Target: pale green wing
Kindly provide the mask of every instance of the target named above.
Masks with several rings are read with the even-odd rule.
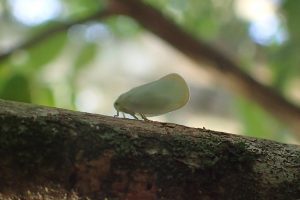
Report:
[[[134,88],[127,92],[121,95],[117,101],[121,106],[123,108],[123,112],[139,113],[143,114],[147,116],[153,116],[163,114],[177,109],[185,105],[189,99],[189,90],[187,85],[183,78],[176,74],[170,74],[156,81],[151,82],[147,84]]]

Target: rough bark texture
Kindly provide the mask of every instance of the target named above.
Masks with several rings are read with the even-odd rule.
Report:
[[[80,199],[85,198],[98,199],[202,199],[300,199],[300,146],[283,144],[267,140],[251,138],[196,128],[190,128],[174,124],[123,119],[46,107],[0,100],[0,200],[10,197],[28,199]]]
[[[273,89],[260,83],[243,71],[239,65],[223,53],[210,45],[186,32],[177,25],[154,8],[145,3],[141,0],[109,0],[106,8],[81,19],[72,20],[66,23],[59,24],[43,31],[11,49],[6,52],[0,53],[0,63],[9,58],[14,52],[25,49],[25,50],[52,37],[56,34],[63,31],[67,31],[71,26],[93,20],[102,20],[108,17],[116,15],[126,15],[132,18],[138,22],[144,27],[158,36],[178,50],[189,58],[197,63],[201,66],[206,62],[206,66],[218,75],[216,79],[225,81],[226,84],[235,90],[239,95],[243,95],[247,98],[256,102],[273,116],[286,124],[292,130],[296,137],[300,138],[300,107],[290,102],[280,94]],[[2,67],[7,65],[0,65]]]

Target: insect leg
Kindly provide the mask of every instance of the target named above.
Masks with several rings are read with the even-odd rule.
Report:
[[[151,120],[147,119],[145,115],[140,113],[139,113],[144,120],[146,121],[150,121]]]
[[[131,116],[138,120],[139,120],[137,116],[134,114],[129,113]]]
[[[119,116],[119,112],[118,110],[116,115],[114,115],[114,117],[118,117]]]

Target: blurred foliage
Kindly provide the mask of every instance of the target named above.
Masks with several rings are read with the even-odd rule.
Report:
[[[103,1],[88,0],[84,0],[70,1],[65,0],[60,2],[64,5],[64,8],[68,11],[63,14],[67,15],[69,17],[82,17],[92,15],[90,14],[94,13],[102,8],[103,8],[105,2]]]
[[[245,71],[252,73],[257,63],[264,63],[259,68],[265,68],[271,75],[271,80],[267,83],[285,95],[290,82],[295,79],[299,79],[300,70],[299,66],[300,60],[299,54],[300,50],[300,27],[298,15],[300,8],[300,1],[290,0],[285,0],[280,7],[279,12],[288,35],[288,39],[281,44],[274,43],[267,45],[259,45],[248,36],[249,22],[241,19],[235,14],[233,0],[216,1],[218,0],[207,1],[193,0],[189,1],[179,0],[147,0],[147,2],[160,10],[166,15],[173,19],[176,23],[194,36],[209,42],[217,48],[240,61],[241,65]],[[96,58],[98,53],[103,50],[106,37],[99,37],[91,39],[87,38],[87,30],[92,25],[88,22],[80,27],[73,26],[68,31],[55,34],[45,41],[28,49],[21,49],[13,54],[9,59],[0,62],[0,98],[54,106],[61,106],[57,97],[55,87],[40,77],[47,77],[46,68],[62,56],[62,55],[70,61],[65,63],[72,68],[63,77],[59,84],[67,84],[66,88],[72,88],[65,94],[70,96],[71,101],[66,101],[66,107],[75,109],[75,99],[77,92],[76,79],[84,68],[91,64]],[[46,30],[58,23],[85,17],[105,7],[105,1],[84,0],[75,1],[59,0],[63,8],[59,16],[50,21],[46,21],[38,26],[32,27],[23,24],[14,19],[11,7],[7,1],[0,1],[0,26],[6,29],[0,28],[0,53],[4,52],[11,46],[18,45],[18,42],[26,39],[41,31]],[[286,130],[257,106],[240,98],[236,98],[235,104],[241,120],[245,124],[243,132],[253,136],[281,139]],[[143,29],[131,19],[123,16],[115,16],[101,22],[101,26],[117,39],[136,36]],[[75,42],[71,35],[75,31],[83,34],[76,34]],[[263,133],[266,135],[254,135],[258,133]]]
[[[31,48],[26,50],[27,58],[26,62],[22,63],[22,68],[28,70],[37,70],[53,60],[60,54],[67,41],[67,35],[64,33],[59,33],[48,39],[44,42],[36,45]]]
[[[6,99],[12,99],[18,101],[26,102],[30,102],[31,101],[30,86],[30,82],[28,78],[22,74],[14,73],[11,77],[7,78],[6,82],[3,84],[1,92],[1,98]]]
[[[287,141],[288,139],[287,135],[288,129],[283,127],[283,125],[279,123],[267,113],[257,105],[252,103],[247,100],[241,98],[237,98],[236,101],[236,106],[239,113],[240,120],[242,120],[244,125],[244,134],[254,137],[262,137],[267,139],[271,139],[279,141]]]
[[[109,26],[109,30],[113,32],[115,36],[120,37],[133,37],[142,30],[134,20],[128,17],[124,16],[113,16],[111,17],[105,21],[108,26]]]
[[[76,71],[88,64],[95,58],[97,51],[97,45],[92,43],[88,43],[82,47],[78,53],[77,57],[75,59],[74,64],[74,68]]]

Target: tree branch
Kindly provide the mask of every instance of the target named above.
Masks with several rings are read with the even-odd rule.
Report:
[[[73,25],[95,19],[101,19],[112,15],[121,14],[130,16],[139,22],[143,26],[163,39],[191,59],[202,66],[204,63],[208,63],[209,68],[221,75],[228,85],[235,89],[236,93],[240,93],[256,102],[275,117],[289,125],[289,126],[297,137],[300,137],[300,108],[285,99],[284,97],[277,93],[271,88],[261,84],[244,72],[241,69],[236,63],[220,52],[200,40],[197,40],[181,29],[170,20],[165,17],[159,12],[150,6],[145,4],[138,0],[110,0],[110,6],[105,10],[92,15],[86,18],[59,25],[53,28],[46,30],[3,54],[0,54],[0,62],[8,58],[16,50],[29,48],[43,41],[57,33],[64,31]]]
[[[215,49],[204,42],[193,37],[189,34],[181,29],[170,20],[164,16],[157,10],[139,0],[111,0],[111,7],[117,8],[119,13],[125,15],[132,17],[144,27],[158,36],[192,60],[202,66],[205,62],[209,68],[218,73],[226,82],[226,84],[233,88],[238,94],[242,94],[246,97],[256,102],[263,108],[275,117],[288,125],[294,132],[297,137],[300,138],[300,108],[290,102],[271,88],[260,83],[243,71],[241,69],[235,62],[216,49]]]
[[[300,195],[300,176],[299,172],[300,164],[300,147],[295,145],[288,145],[266,140],[228,134],[204,129],[190,128],[174,124],[123,119],[46,107],[0,100],[0,198],[5,199],[62,199],[67,197],[81,199],[88,197],[92,199],[175,199],[297,199]]]
[[[45,30],[41,32],[29,39],[11,49],[4,53],[0,54],[0,62],[5,60],[11,55],[18,50],[25,49],[32,47],[39,43],[40,43],[61,32],[65,31],[72,26],[78,24],[93,20],[98,20],[106,18],[112,15],[113,13],[108,10],[102,10],[93,14],[82,19],[79,19],[65,23],[59,24],[55,26]]]

